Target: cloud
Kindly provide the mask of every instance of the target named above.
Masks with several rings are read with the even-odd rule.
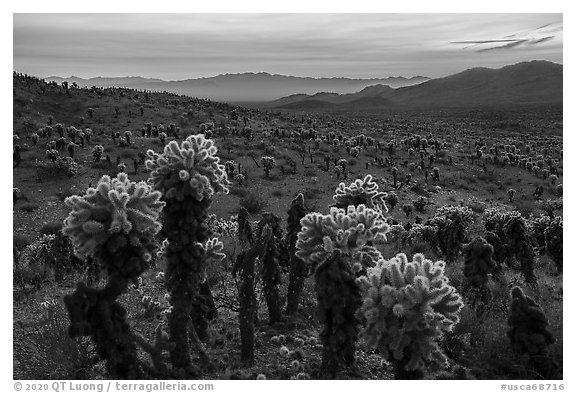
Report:
[[[562,21],[556,21],[538,26],[540,27],[514,32],[516,33],[506,35],[501,38],[491,37],[487,39],[476,39],[452,41],[449,43],[457,45],[466,45],[461,49],[473,49],[476,53],[481,53],[499,50],[505,50],[512,49],[524,46],[533,46],[543,44],[553,40],[558,37],[558,34],[552,34],[563,30]]]
[[[382,77],[392,75],[424,75],[436,77],[478,66],[501,66],[535,58],[562,62],[561,33],[549,33],[554,29],[561,29],[560,14],[367,14],[14,14],[13,32],[14,38],[13,62],[15,70],[39,76],[76,74],[83,77],[129,75],[175,79],[208,76],[229,72],[260,71],[306,76]],[[476,51],[490,50],[490,48],[519,49],[498,52],[498,56],[475,56]],[[530,46],[523,40],[532,40]]]
[[[476,51],[480,53],[495,50],[500,50],[513,48],[523,44],[527,42],[529,40],[516,40],[514,41],[504,45],[487,48],[483,48]]]

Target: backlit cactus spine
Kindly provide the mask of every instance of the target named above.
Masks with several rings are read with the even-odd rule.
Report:
[[[94,257],[106,270],[109,276],[105,287],[97,289],[88,287],[83,283],[79,283],[75,291],[64,298],[71,322],[69,333],[72,337],[91,336],[95,342],[99,354],[105,361],[111,376],[116,379],[137,379],[144,376],[145,372],[137,355],[135,335],[130,331],[130,326],[126,318],[127,312],[116,300],[127,288],[129,283],[137,279],[148,267],[154,247],[153,237],[160,229],[159,215],[164,205],[160,200],[161,193],[151,190],[150,186],[143,182],[131,182],[126,174],[122,173],[113,179],[105,175],[100,179],[96,188],[89,188],[84,196],[73,195],[65,200],[66,205],[72,209],[69,215],[65,220],[62,232],[71,239],[75,253],[80,258]]]
[[[376,266],[368,269],[367,275],[359,278],[358,282],[362,291],[363,303],[358,315],[366,321],[361,333],[369,346],[373,347],[387,360],[395,365],[395,379],[419,379],[423,377],[425,361],[431,361],[441,366],[448,361],[436,342],[443,334],[450,332],[459,321],[459,313],[463,305],[461,298],[454,287],[450,286],[444,272],[445,264],[441,261],[435,262],[425,259],[423,254],[415,254],[411,263],[404,254],[400,254],[388,261],[381,259]]]
[[[318,316],[323,326],[320,336],[323,346],[321,373],[322,377],[334,378],[341,364],[352,365],[355,360],[355,352],[358,330],[356,315],[360,302],[359,289],[355,281],[354,271],[359,271],[366,267],[375,265],[382,255],[374,246],[385,242],[389,227],[383,220],[380,213],[363,205],[356,206],[350,205],[346,210],[333,207],[328,215],[317,213],[309,213],[300,221],[302,228],[298,235],[296,256],[304,260],[314,272],[318,305]]]
[[[165,146],[163,153],[158,154],[149,149],[146,166],[151,172],[149,181],[155,189],[161,191],[166,205],[164,216],[164,229],[168,242],[166,249],[166,282],[172,308],[169,318],[170,339],[175,345],[171,352],[171,360],[174,367],[196,373],[191,364],[189,339],[197,340],[196,330],[192,322],[194,303],[200,292],[200,286],[205,281],[206,255],[203,245],[208,239],[210,230],[205,221],[207,217],[212,196],[218,192],[228,193],[228,182],[225,170],[217,154],[217,149],[212,140],[205,138],[203,134],[189,136],[180,146],[176,141],[172,141]]]
[[[353,182],[347,187],[344,183],[340,183],[336,190],[333,198],[335,202],[334,206],[338,208],[347,208],[347,206],[351,205],[355,206],[364,205],[383,214],[388,211],[385,203],[386,193],[378,191],[378,184],[374,182],[372,177],[369,173],[363,180],[358,179]]]

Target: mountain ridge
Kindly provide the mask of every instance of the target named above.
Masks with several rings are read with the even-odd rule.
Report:
[[[433,79],[417,85],[402,87],[394,89],[381,85],[370,86],[356,93],[327,98],[316,95],[295,95],[267,103],[263,106],[272,108],[305,110],[308,106],[321,107],[318,103],[306,104],[312,100],[333,104],[324,106],[334,110],[349,110],[363,102],[366,110],[389,106],[404,107],[466,107],[500,105],[551,104],[562,103],[563,65],[545,61],[537,60],[509,65],[496,69],[481,67],[472,68],[446,77]]]

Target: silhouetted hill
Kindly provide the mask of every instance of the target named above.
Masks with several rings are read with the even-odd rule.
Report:
[[[397,89],[390,98],[395,103],[409,106],[432,107],[463,107],[493,105],[538,104],[562,103],[563,85],[563,65],[544,61],[533,61],[506,66],[500,69],[474,68],[448,77],[431,80],[420,85]]]
[[[500,69],[474,68],[447,77],[435,79],[416,85],[394,89],[381,84],[367,87],[357,93],[340,95],[336,94],[294,95],[271,102],[265,106],[286,109],[311,107],[322,108],[320,104],[297,104],[317,100],[337,105],[324,107],[326,108],[347,110],[352,109],[371,109],[393,105],[403,107],[416,107],[420,108],[437,107],[474,107],[483,106],[543,104],[547,105],[563,103],[563,65],[544,61],[532,61],[506,66]]]

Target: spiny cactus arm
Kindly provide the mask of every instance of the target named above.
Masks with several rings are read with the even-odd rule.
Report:
[[[166,145],[162,154],[158,154],[149,149],[147,153],[149,158],[146,162],[146,166],[151,172],[149,182],[158,190],[163,192],[165,198],[176,198],[182,201],[186,195],[191,195],[200,202],[205,198],[210,198],[217,192],[227,193],[229,184],[224,165],[220,165],[220,158],[216,155],[217,149],[212,140],[205,138],[203,134],[189,136],[180,146],[176,141],[172,141]]]
[[[386,193],[378,191],[378,184],[373,181],[372,175],[368,174],[363,180],[357,179],[348,186],[343,183],[340,183],[336,190],[333,198],[335,202],[335,207],[340,208],[345,208],[350,205],[359,206],[357,205],[363,204],[372,209],[378,210],[382,214],[388,211],[385,202]]]
[[[418,370],[424,366],[424,360],[430,360],[444,365],[446,359],[439,347],[436,340],[451,329],[460,320],[458,315],[463,305],[461,299],[453,287],[449,286],[447,279],[444,275],[444,263],[427,260],[422,254],[417,254],[410,263],[404,254],[400,254],[388,261],[380,260],[375,267],[367,268],[367,276],[361,277],[357,281],[362,291],[364,300],[359,313],[366,321],[362,334],[370,346],[377,348],[384,358],[396,361],[401,370]]]
[[[79,257],[92,256],[102,244],[115,233],[124,233],[135,239],[146,233],[155,234],[159,232],[161,225],[158,220],[164,205],[160,200],[160,192],[151,190],[150,186],[143,182],[138,183],[130,182],[126,174],[120,173],[117,178],[112,179],[106,175],[101,178],[96,188],[89,188],[84,196],[71,196],[65,200],[65,204],[72,209],[64,222],[63,233],[69,236]]]

